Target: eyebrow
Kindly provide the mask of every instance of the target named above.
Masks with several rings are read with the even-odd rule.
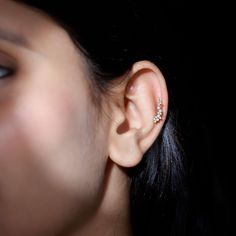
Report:
[[[0,28],[0,40],[7,41],[16,45],[27,49],[32,50],[32,48],[28,40],[24,37],[20,35],[18,35],[14,33],[4,30]]]

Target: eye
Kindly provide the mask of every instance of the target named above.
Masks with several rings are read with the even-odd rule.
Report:
[[[4,79],[9,76],[13,74],[13,70],[10,69],[2,66],[0,64],[0,80]]]

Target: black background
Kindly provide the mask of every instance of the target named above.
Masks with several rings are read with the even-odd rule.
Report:
[[[225,11],[221,5],[218,9],[212,6],[210,8],[200,7],[189,7],[181,1],[167,1],[165,5],[166,12],[165,16],[160,19],[165,33],[164,53],[170,70],[175,76],[175,97],[178,108],[177,115],[178,121],[182,134],[182,141],[184,145],[188,186],[189,190],[188,215],[186,224],[187,228],[186,235],[234,235],[233,231],[233,211],[234,169],[234,161],[233,142],[235,139],[233,129],[233,115],[234,111],[233,98],[231,90],[234,86],[229,84],[233,79],[234,75],[232,71],[234,61],[233,46],[233,21],[229,10]]]

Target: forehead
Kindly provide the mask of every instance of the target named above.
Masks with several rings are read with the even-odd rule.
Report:
[[[0,24],[8,29],[20,34],[29,34],[33,35],[35,31],[36,30],[40,30],[41,28],[45,28],[45,26],[49,27],[51,26],[52,28],[53,23],[47,15],[43,13],[38,10],[34,9],[15,1],[9,0],[0,0]]]
[[[83,60],[81,54],[78,54],[78,48],[75,46],[67,32],[49,16],[45,13],[35,8],[19,3],[19,1],[4,0],[0,0],[0,46],[2,42],[8,42],[12,43],[11,46],[15,44],[15,45],[27,48],[32,52],[56,62],[61,61],[65,58],[69,61],[75,61],[83,64]]]
[[[43,46],[46,51],[50,51],[57,41],[61,45],[60,41],[65,44],[65,40],[69,41],[68,36],[64,30],[54,21],[46,14],[38,10],[28,6],[21,4],[17,1],[5,0],[0,0],[0,39],[14,43],[19,44],[33,48],[37,51],[38,50],[43,50]]]

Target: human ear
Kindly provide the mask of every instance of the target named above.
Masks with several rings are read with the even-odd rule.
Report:
[[[120,101],[113,104],[112,112],[113,114],[113,121],[111,122],[109,142],[109,156],[112,161],[118,165],[124,167],[132,167],[137,165],[141,161],[144,154],[151,146],[159,134],[165,121],[168,108],[168,93],[166,83],[162,73],[156,65],[148,61],[141,61],[134,64],[129,74],[129,78],[125,84],[124,89],[119,92]],[[160,121],[156,125],[153,121],[154,116],[157,114],[157,108],[159,98],[162,103],[161,107],[162,111],[162,116]]]

